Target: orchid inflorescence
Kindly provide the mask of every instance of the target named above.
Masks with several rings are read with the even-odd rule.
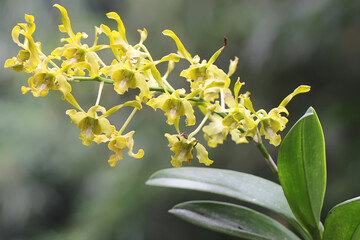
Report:
[[[175,33],[166,29],[163,34],[173,39],[177,47],[177,52],[169,54],[155,61],[144,44],[147,37],[147,29],[139,30],[141,40],[133,46],[127,41],[125,27],[119,15],[114,12],[107,13],[107,17],[117,22],[117,31],[103,24],[95,28],[95,40],[91,47],[80,42],[89,36],[85,33],[74,33],[66,9],[55,3],[62,16],[62,23],[58,29],[69,36],[60,40],[64,45],[53,50],[49,56],[41,51],[41,44],[33,39],[35,29],[34,16],[25,15],[26,23],[20,23],[12,29],[12,39],[21,49],[17,56],[5,61],[5,68],[11,67],[17,72],[24,71],[33,75],[28,80],[28,85],[21,88],[23,94],[30,91],[35,97],[46,96],[50,90],[60,91],[62,98],[76,108],[65,111],[81,132],[79,137],[84,145],[90,145],[94,142],[99,143],[108,143],[108,148],[114,152],[108,161],[111,166],[115,166],[117,161],[121,160],[124,149],[128,147],[128,154],[135,158],[143,158],[144,152],[141,148],[137,153],[133,153],[134,139],[133,141],[134,130],[124,133],[127,126],[137,111],[142,109],[142,104],[146,104],[155,110],[160,108],[167,118],[166,123],[175,127],[176,134],[165,133],[174,154],[170,163],[175,167],[181,167],[183,162],[190,162],[193,157],[193,150],[195,147],[200,164],[210,165],[213,161],[209,159],[207,149],[194,137],[202,130],[209,147],[215,147],[226,139],[228,135],[237,143],[255,142],[258,147],[262,148],[262,136],[269,140],[272,145],[276,146],[280,144],[281,138],[278,132],[283,130],[288,120],[283,114],[288,115],[286,105],[295,95],[310,91],[310,86],[299,86],[275,108],[268,112],[262,109],[257,111],[253,108],[249,92],[240,95],[241,88],[244,84],[237,79],[232,90],[230,77],[234,74],[238,61],[237,57],[230,61],[229,69],[227,73],[217,67],[214,63],[226,45],[226,43],[208,60],[201,60],[198,55],[191,56]],[[99,91],[95,105],[86,111],[80,106],[72,93],[72,83],[83,81],[99,81]],[[115,106],[107,110],[100,104],[101,94],[105,83],[112,84],[116,93],[122,95],[132,89],[139,89],[134,99]],[[186,79],[191,90],[188,94],[185,89],[174,89],[167,79],[179,60],[186,60],[190,64],[188,68],[181,71],[180,76]],[[124,107],[132,107],[133,111],[119,130],[106,118]],[[198,108],[204,116],[194,131],[190,133],[180,131],[180,119],[184,115],[186,127],[197,123],[194,113],[194,107]],[[97,52],[109,48],[115,57],[109,66],[98,56]],[[105,34],[110,42],[106,45],[98,45],[99,34]],[[162,75],[158,69],[157,65],[167,61],[167,71]],[[269,158],[266,149],[263,153],[265,158]],[[60,61],[61,65],[56,64]]]

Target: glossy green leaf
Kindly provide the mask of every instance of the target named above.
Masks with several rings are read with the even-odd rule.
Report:
[[[173,209],[169,210],[169,212],[182,219],[196,225],[218,232],[224,233],[233,236],[247,239],[262,240],[268,240],[273,239],[282,240],[300,240],[297,236],[277,221],[261,213],[245,207],[227,203],[211,201],[191,201],[176,205]]]
[[[326,173],[325,150],[324,138],[322,128],[317,116],[313,108],[309,108],[305,114],[291,129],[284,139],[280,147],[278,157],[278,164],[279,178],[290,207],[293,213],[298,220],[310,233],[314,239],[320,239],[322,228],[320,221],[320,216],[325,192],[326,182]]]
[[[339,204],[330,210],[326,219],[325,224],[324,236],[323,240],[339,240],[337,239],[346,240],[360,240],[360,197],[355,198]]]
[[[147,182],[148,185],[166,187],[188,189],[213,193],[230,197],[254,204],[266,208],[279,214],[289,221],[307,240],[308,238],[296,221],[286,200],[284,194],[280,185],[265,179],[249,174],[228,170],[205,168],[184,167],[180,168],[174,168],[161,170],[153,174]]]

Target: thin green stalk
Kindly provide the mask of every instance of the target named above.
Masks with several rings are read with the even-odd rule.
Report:
[[[260,142],[259,142],[252,138],[250,138],[254,143],[264,158],[266,162],[276,177],[278,177],[278,169],[276,164],[269,153],[268,152],[265,146]]]
[[[99,105],[101,97],[104,84],[104,82],[100,82],[99,85],[98,95],[97,98],[95,106]]]
[[[103,82],[109,84],[113,84],[115,81],[114,80],[101,77],[97,77],[91,78],[93,77],[86,77],[74,76],[71,78],[75,81],[94,81]]]
[[[130,122],[135,114],[137,110],[137,108],[134,108],[130,115],[129,115],[127,119],[120,130],[119,131],[120,136]]]
[[[211,114],[211,111],[208,111],[202,121],[199,125],[193,132],[188,135],[189,140],[190,139],[194,136],[202,129],[203,125],[204,125]]]
[[[148,56],[151,62],[152,61],[153,63],[153,60],[151,56],[149,51],[148,50],[145,45],[141,44],[138,44],[134,46],[135,50],[137,47],[140,47]]]

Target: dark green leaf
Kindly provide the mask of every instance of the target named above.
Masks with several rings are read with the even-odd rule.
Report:
[[[317,116],[313,108],[309,108],[305,115],[295,124],[284,139],[280,147],[278,157],[278,162],[279,178],[290,207],[293,213],[301,224],[310,232],[314,239],[320,239],[321,234],[320,217],[325,192],[326,182],[326,173],[325,150],[324,138],[322,128]]]
[[[295,218],[290,209],[283,193],[281,186],[268,180],[252,175],[229,170],[214,169],[208,168],[202,168],[185,167],[181,168],[174,168],[161,170],[153,174],[147,182],[148,185],[196,190],[208,192],[222,195],[248,202],[266,208],[279,214],[289,221],[305,238],[307,238],[306,233],[303,232],[296,221]]]
[[[355,198],[339,204],[330,210],[326,219],[325,224],[324,236],[324,240],[339,240],[337,239],[346,240],[360,240],[360,197]]]
[[[171,213],[184,220],[196,225],[215,231],[242,238],[260,240],[270,240],[274,239],[279,240],[292,240],[290,239],[300,240],[297,236],[277,221],[263,214],[248,208],[232,204],[210,201],[192,201],[179,204],[169,211]]]

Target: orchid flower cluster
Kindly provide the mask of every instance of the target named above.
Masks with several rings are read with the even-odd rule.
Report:
[[[135,131],[124,132],[127,126],[137,112],[146,104],[154,109],[161,109],[167,118],[166,123],[174,126],[176,134],[165,134],[173,153],[171,164],[175,167],[180,167],[185,162],[191,162],[195,148],[198,160],[205,165],[210,165],[213,161],[209,159],[207,149],[194,137],[202,130],[209,147],[214,147],[224,142],[228,135],[237,143],[255,142],[257,146],[262,146],[262,137],[268,139],[273,146],[280,145],[281,138],[278,132],[285,128],[288,113],[286,106],[295,95],[310,91],[310,86],[301,86],[297,88],[281,102],[279,106],[268,112],[264,110],[255,110],[250,99],[250,93],[239,94],[243,84],[239,78],[232,85],[230,78],[234,73],[238,62],[238,57],[230,61],[229,69],[227,73],[217,67],[214,63],[226,45],[226,38],[223,46],[208,60],[201,60],[198,55],[191,56],[175,33],[166,29],[163,34],[172,38],[177,47],[177,52],[169,54],[155,61],[144,44],[147,37],[147,29],[139,30],[140,41],[133,46],[128,42],[124,25],[118,14],[114,12],[107,13],[107,18],[117,21],[117,29],[113,30],[109,27],[103,24],[95,28],[95,40],[91,47],[81,41],[89,36],[82,32],[74,33],[66,9],[59,4],[53,5],[61,11],[62,23],[58,29],[68,37],[61,39],[63,46],[57,48],[47,55],[42,52],[40,42],[36,42],[33,37],[35,29],[34,16],[25,15],[26,23],[20,23],[12,29],[12,39],[21,49],[17,56],[5,61],[5,68],[11,67],[17,72],[24,71],[33,75],[28,80],[28,85],[21,88],[23,94],[30,92],[36,97],[45,96],[51,91],[60,91],[62,98],[72,105],[74,109],[67,110],[66,113],[81,132],[79,137],[84,145],[90,145],[94,142],[98,143],[108,143],[108,148],[114,153],[107,162],[114,167],[123,157],[123,152],[127,147],[129,156],[136,158],[143,158],[144,152],[141,148],[137,153],[133,152],[134,143],[133,136]],[[72,93],[72,84],[81,81],[99,81],[99,91],[95,105],[86,111],[81,107]],[[104,84],[112,84],[115,93],[122,95],[132,89],[138,89],[133,100],[126,101],[107,110],[99,104]],[[180,60],[189,62],[189,67],[181,71],[180,75],[189,85],[189,93],[184,89],[175,89],[168,81],[169,75]],[[119,130],[106,118],[124,107],[134,108],[132,112]],[[102,50],[110,50],[115,57],[111,64],[106,64],[97,53]],[[199,125],[191,133],[180,131],[180,121],[185,119],[185,126]],[[98,45],[98,38],[102,33],[109,41],[107,45]],[[161,63],[167,63],[167,71],[162,74],[156,66]],[[205,117],[198,122],[194,113],[195,106]],[[231,90],[230,85],[235,86]]]

